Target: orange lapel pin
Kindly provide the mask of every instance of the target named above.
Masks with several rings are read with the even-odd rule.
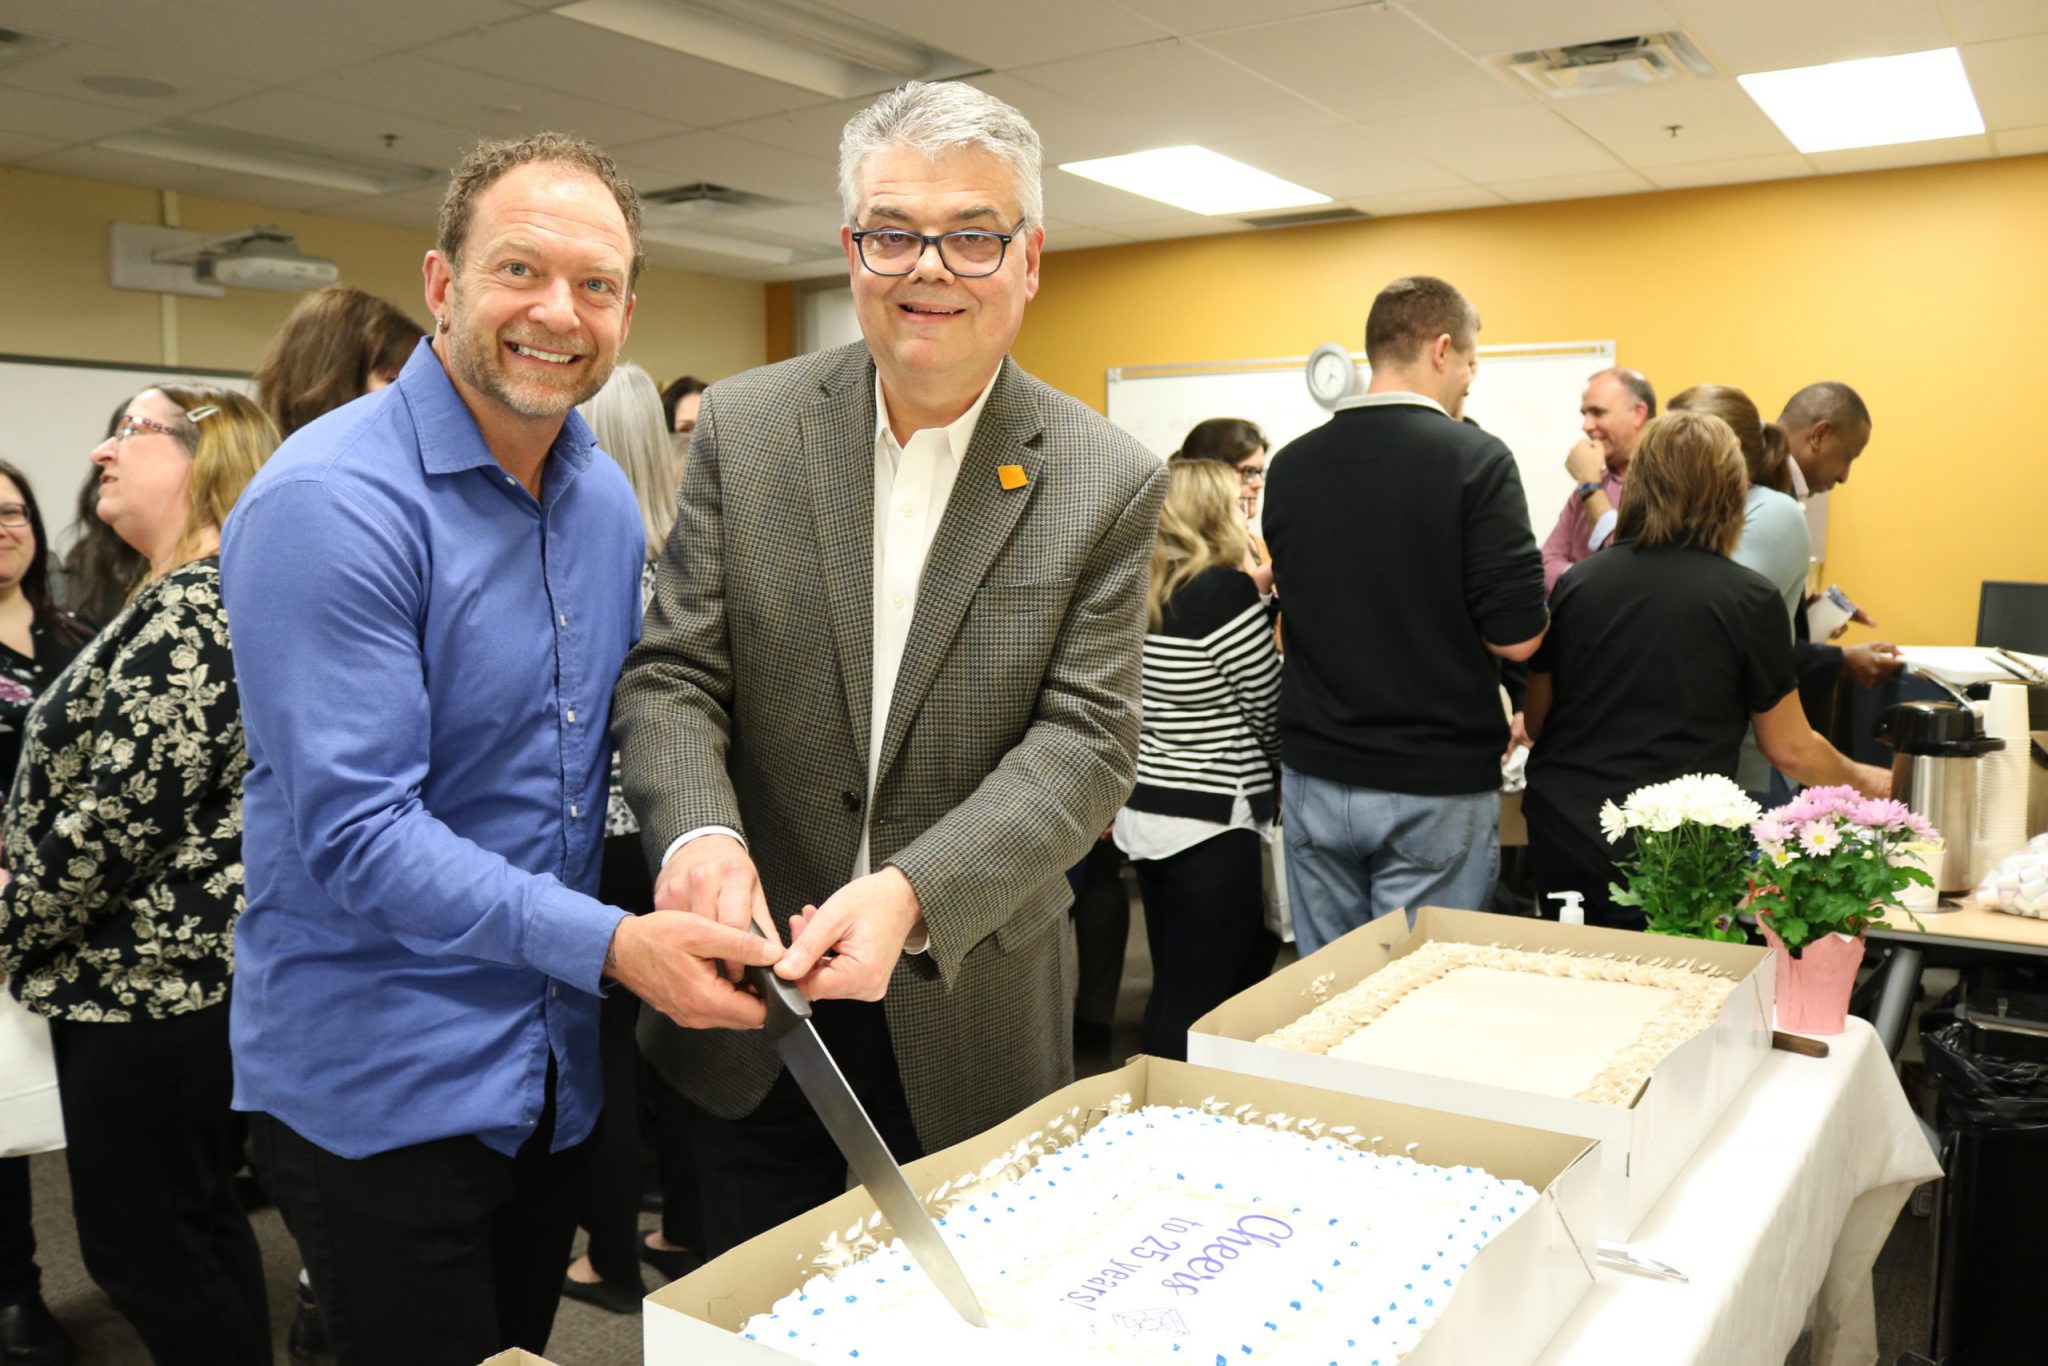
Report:
[[[1006,464],[998,467],[997,471],[1001,487],[1005,490],[1014,490],[1025,487],[1029,482],[1022,465]]]

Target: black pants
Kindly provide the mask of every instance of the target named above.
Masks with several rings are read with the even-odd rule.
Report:
[[[343,1366],[469,1366],[510,1347],[543,1353],[553,1323],[574,1233],[574,1196],[589,1144],[550,1154],[555,1112],[553,1062],[537,1132],[512,1156],[501,1155],[472,1137],[447,1138],[353,1160],[332,1155],[269,1114],[251,1116],[256,1158],[305,1260],[332,1349]]]
[[[1130,916],[1128,898],[1120,875],[1124,857],[1112,839],[1099,839],[1088,855],[1067,874],[1076,896],[1072,912],[1077,944],[1078,976],[1075,1015],[1076,1023],[1106,1030],[1115,1023],[1117,998],[1125,962]]]
[[[840,1195],[847,1189],[847,1166],[836,1145],[786,1069],[756,1111],[740,1120],[724,1120],[692,1106],[692,1135],[700,1173],[706,1257],[712,1257]],[[825,1000],[813,1004],[814,1025],[899,1164],[923,1155],[899,1075],[881,1004]]]
[[[26,1157],[0,1158],[0,1309],[34,1298],[40,1291],[40,1273],[35,1257],[29,1163]]]
[[[1608,891],[1609,882],[1621,882],[1621,872],[1611,863],[1604,862],[1600,868],[1589,868],[1570,855],[1559,844],[1531,828],[1528,848],[1529,870],[1538,892],[1538,915],[1554,921],[1558,918],[1558,903],[1548,898],[1551,893],[1573,890],[1581,892],[1587,925],[1641,931],[1647,920],[1640,909],[1615,905]]]
[[[1133,861],[1144,906],[1147,937],[1153,961],[1153,986],[1143,1021],[1145,1051],[1156,1056],[1185,1060],[1187,1028],[1199,1017],[1268,975],[1278,952],[1278,939],[1264,927],[1260,837],[1254,830],[1228,830],[1166,859]]]
[[[226,1003],[189,1014],[124,1023],[51,1022],[65,1128],[72,1203],[83,1262],[89,1274],[133,1325],[157,1366],[268,1366],[273,1358],[261,1252],[231,1181],[240,1159],[229,1107],[232,1087]]]
[[[576,1203],[576,1222],[589,1233],[588,1252],[593,1269],[603,1280],[630,1288],[641,1286],[637,1245],[641,1172],[640,1057],[634,1033],[641,1007],[638,998],[617,983],[611,983],[600,1009],[600,1066],[603,1085],[603,1108],[591,1139]],[[637,834],[607,838],[597,899],[637,915],[652,907],[653,882]]]

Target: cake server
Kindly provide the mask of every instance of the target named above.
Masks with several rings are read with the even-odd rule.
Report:
[[[1626,1244],[1602,1240],[1597,1245],[1597,1260],[1603,1265],[1620,1271],[1678,1283],[1689,1283],[1689,1276],[1666,1263],[1643,1255]]]
[[[915,1260],[962,1319],[975,1327],[987,1327],[979,1302],[935,1224],[910,1185],[816,1031],[809,1002],[796,987],[777,976],[771,967],[747,967],[746,976],[767,1005],[766,1029],[781,1058],[845,1158],[850,1169]]]

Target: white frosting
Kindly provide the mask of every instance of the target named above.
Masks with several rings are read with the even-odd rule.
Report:
[[[1265,1044],[1336,1056],[1433,1075],[1610,1105],[1630,1106],[1657,1062],[1714,1023],[1735,983],[1712,967],[1689,961],[1596,956],[1449,941],[1429,941],[1258,1041]]]
[[[1394,1366],[1442,1312],[1471,1256],[1539,1197],[1530,1187],[1468,1167],[1440,1168],[1377,1152],[1354,1131],[1273,1115],[1252,1124],[1212,1109],[1150,1107],[1105,1119],[1078,1141],[1045,1155],[1031,1171],[976,1189],[949,1209],[939,1226],[985,1310],[987,1331],[964,1325],[896,1241],[811,1280],[744,1325],[741,1334],[804,1361],[886,1366],[1044,1366],[1050,1360],[1198,1363],[1251,1361]]]

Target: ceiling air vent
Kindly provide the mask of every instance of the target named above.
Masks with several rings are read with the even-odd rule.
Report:
[[[707,182],[698,182],[672,188],[644,193],[641,197],[644,219],[651,223],[681,223],[702,221],[748,211],[785,207],[787,201]]]
[[[1500,55],[1489,59],[1497,68],[1519,77],[1546,98],[1590,94],[1696,79],[1717,74],[1713,66],[1685,34],[1674,31]]]
[[[1339,205],[1302,211],[1241,218],[1243,222],[1255,228],[1267,229],[1296,227],[1345,222],[1361,221],[1372,216],[1354,208]]]

